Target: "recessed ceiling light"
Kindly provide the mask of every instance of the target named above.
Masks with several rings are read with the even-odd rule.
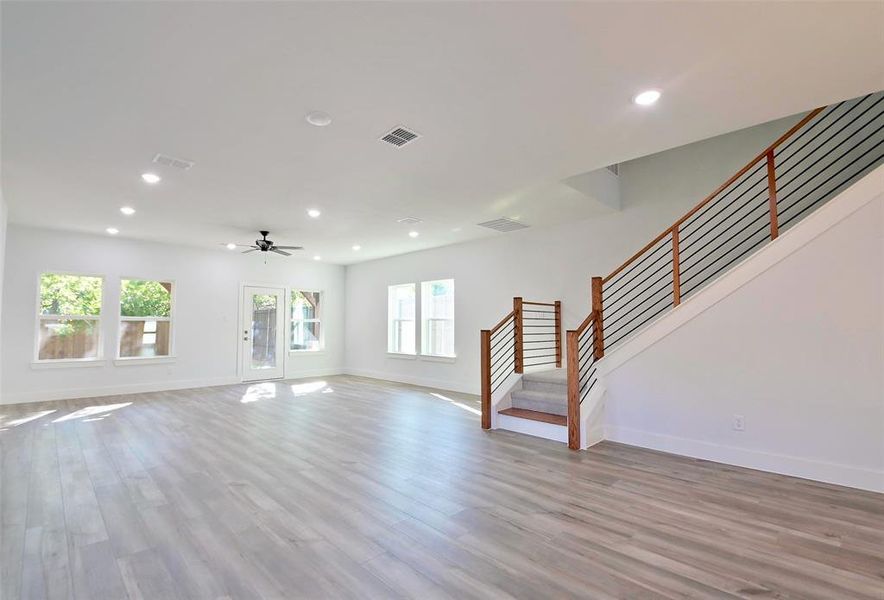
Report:
[[[661,92],[657,90],[647,90],[636,95],[633,100],[636,104],[640,105],[645,106],[651,105],[657,102],[661,96]]]
[[[154,184],[158,183],[161,179],[159,176],[153,173],[143,173],[141,176],[144,181],[149,184]]]
[[[315,255],[313,258],[313,260],[317,261],[321,260],[321,256],[319,255]]]
[[[116,228],[112,227],[108,227],[106,230],[107,233],[113,235],[115,235],[119,233],[119,230]]]
[[[357,251],[361,250],[361,246],[359,245],[353,245],[352,248],[352,250]]]
[[[309,209],[307,212],[308,216],[312,218],[317,218],[321,215],[321,211],[317,209]]]
[[[131,216],[132,215],[136,212],[134,208],[126,206],[120,208],[120,212],[123,214],[127,216]]]
[[[312,111],[305,116],[305,120],[310,124],[319,127],[324,127],[332,123],[332,119],[330,115],[322,111]]]
[[[419,236],[419,232],[415,231],[411,231],[407,234],[412,238],[416,238]]]
[[[237,245],[233,243],[227,243],[226,245],[227,249],[232,250],[236,249]]]

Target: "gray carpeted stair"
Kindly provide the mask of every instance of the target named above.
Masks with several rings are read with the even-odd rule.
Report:
[[[511,395],[513,408],[517,408],[559,415],[567,415],[567,373],[565,368],[553,370],[522,374],[522,389],[513,391]]]

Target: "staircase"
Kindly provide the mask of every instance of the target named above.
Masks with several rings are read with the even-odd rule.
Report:
[[[521,381],[521,388],[511,391],[511,408],[499,410],[499,414],[534,420],[563,426],[567,426],[567,371],[562,369],[549,370],[523,374]]]
[[[561,302],[547,303],[525,302],[515,297],[513,310],[492,329],[481,331],[482,428],[504,428],[567,442],[573,450],[591,443],[585,424],[602,409],[604,357],[683,302],[766,244],[776,243],[778,236],[884,162],[884,91],[809,111],[798,123],[683,216],[609,274],[591,279],[591,312],[576,329],[561,333]],[[568,368],[538,371],[529,367],[561,366],[565,356]]]

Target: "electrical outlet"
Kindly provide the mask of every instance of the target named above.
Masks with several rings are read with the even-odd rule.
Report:
[[[745,431],[745,417],[742,415],[734,415],[733,420],[733,429],[736,431]]]

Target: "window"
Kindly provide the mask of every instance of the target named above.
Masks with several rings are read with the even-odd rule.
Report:
[[[172,283],[146,280],[125,279],[121,281],[120,298],[120,315],[119,358],[144,358],[169,356],[171,349],[172,301]]]
[[[389,286],[388,291],[388,352],[400,354],[415,354],[415,300],[416,288],[415,284],[404,284],[400,285]]]
[[[291,334],[290,349],[294,351],[318,351],[322,349],[321,310],[321,292],[299,291],[292,290],[291,295]]]
[[[432,356],[454,357],[455,353],[454,348],[454,279],[421,282],[421,324],[422,354]]]
[[[103,281],[101,277],[63,274],[45,273],[40,275],[40,302],[38,318],[37,345],[37,360],[98,359],[100,344],[100,318]]]

